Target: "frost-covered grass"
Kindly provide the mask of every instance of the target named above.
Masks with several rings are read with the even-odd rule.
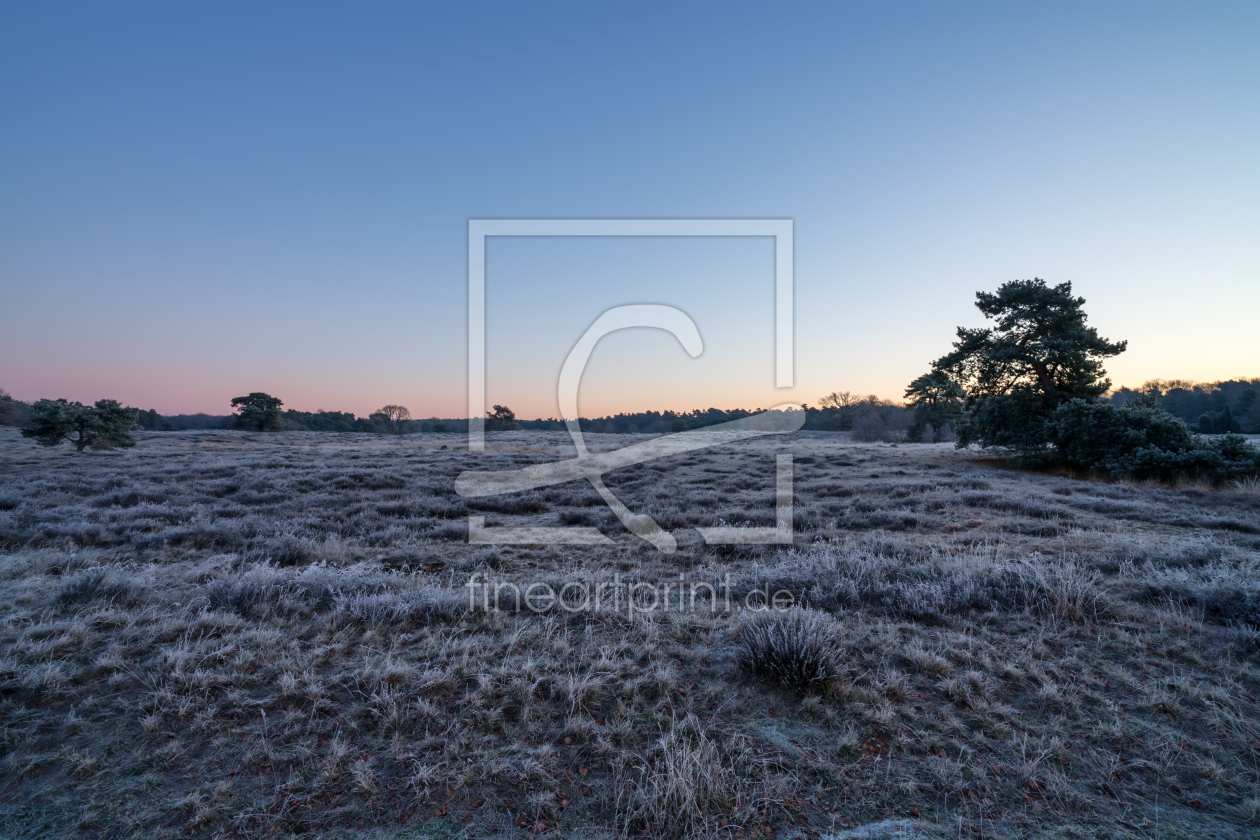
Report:
[[[939,445],[864,444],[821,433],[747,443],[620,470],[607,483],[635,512],[652,514],[681,544],[665,556],[625,531],[589,486],[572,485],[477,502],[453,493],[459,471],[547,462],[572,453],[562,435],[501,433],[483,456],[463,452],[459,437],[215,432],[144,434],[135,450],[115,453],[44,451],[0,427],[0,833],[22,836],[182,837],[377,836],[786,837],[823,835],[862,823],[910,826],[924,836],[1256,836],[1260,779],[1260,498],[1243,488],[1214,491],[1113,484],[1015,472]],[[726,612],[722,599],[668,612],[479,611],[465,586],[471,575],[519,584],[581,580],[729,583],[733,603],[769,589],[797,604],[785,617]],[[774,452],[795,453],[795,545],[758,548],[706,547],[695,526],[774,524]],[[465,544],[470,513],[497,524],[597,526],[614,541],[609,547],[484,547]],[[593,447],[614,449],[636,438],[594,435]]]

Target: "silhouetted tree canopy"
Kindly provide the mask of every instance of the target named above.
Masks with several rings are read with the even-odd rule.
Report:
[[[1084,299],[1072,296],[1069,282],[1050,288],[1041,279],[1005,283],[996,294],[978,293],[978,308],[996,324],[988,329],[959,329],[953,352],[935,361],[931,373],[914,381],[906,391],[916,408],[927,411],[939,387],[942,396],[954,382],[966,391],[956,429],[959,448],[973,443],[1006,450],[1014,463],[1060,463],[1115,477],[1151,478],[1168,481],[1194,476],[1218,482],[1255,475],[1260,468],[1260,452],[1239,435],[1227,434],[1210,440],[1192,433],[1184,421],[1161,408],[1158,387],[1100,399],[1109,387],[1101,361],[1124,351],[1126,342],[1109,342],[1085,324]],[[1227,401],[1221,413],[1201,418],[1199,425],[1229,433],[1237,424]]]
[[[159,414],[154,409],[146,410],[135,409],[136,413],[136,424],[146,431],[169,431],[174,428]]]
[[[280,408],[283,404],[280,399],[261,392],[251,392],[248,396],[232,398],[231,403],[234,410],[238,412],[233,423],[235,427],[262,431],[283,431]]]
[[[492,411],[488,412],[485,427],[487,431],[497,431],[516,430],[521,428],[512,410],[506,406],[495,404]]]
[[[25,423],[29,406],[22,402],[13,398],[8,392],[0,387],[0,425],[20,425]]]
[[[960,384],[967,393],[957,430],[959,447],[971,444],[1006,449],[1019,456],[1042,452],[1051,441],[1047,422],[1059,405],[1074,399],[1095,400],[1110,388],[1101,362],[1124,351],[1127,342],[1111,342],[1099,336],[1095,328],[1087,326],[1083,298],[1073,296],[1070,282],[1050,287],[1041,279],[1005,282],[996,293],[977,292],[977,307],[995,325],[985,328],[958,328],[953,351],[933,363],[933,371]]]
[[[42,399],[31,406],[28,420],[21,433],[24,437],[33,438],[41,445],[54,446],[68,440],[79,452],[89,447],[100,450],[135,446],[135,441],[129,433],[136,420],[135,410],[121,407],[117,401],[107,399],[99,400],[91,407],[62,399],[54,400]]]
[[[1142,395],[1153,395],[1160,407],[1198,429],[1203,434],[1227,433],[1225,428],[1217,429],[1217,421],[1228,409],[1230,414],[1230,430],[1247,434],[1260,434],[1260,378],[1199,383],[1183,380],[1151,380],[1134,389],[1126,387],[1116,389],[1108,397],[1118,408]]]
[[[846,392],[834,392],[823,397],[819,401],[820,409],[830,412],[834,420],[836,430],[849,431],[860,413],[864,401],[877,400],[874,396],[865,398]]]
[[[925,432],[930,429],[933,442],[940,442],[944,437],[944,431],[954,427],[960,418],[965,390],[944,372],[934,370],[915,379],[906,389],[905,396],[914,416],[914,420],[907,437],[913,441],[921,440]]]
[[[392,404],[383,407],[370,415],[369,419],[379,423],[385,431],[394,434],[401,434],[404,429],[404,422],[411,419],[410,411],[404,406]]]

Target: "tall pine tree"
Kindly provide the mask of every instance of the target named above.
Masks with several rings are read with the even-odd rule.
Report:
[[[958,328],[953,351],[933,363],[933,371],[959,383],[967,393],[957,430],[959,447],[975,443],[987,448],[999,448],[1023,458],[1045,451],[1052,437],[1048,422],[1059,405],[1074,399],[1095,400],[1110,387],[1101,362],[1126,350],[1126,342],[1111,342],[1099,336],[1095,328],[1087,326],[1083,298],[1073,296],[1070,281],[1051,287],[1040,279],[1005,282],[995,293],[977,292],[977,307],[995,325],[979,329]]]

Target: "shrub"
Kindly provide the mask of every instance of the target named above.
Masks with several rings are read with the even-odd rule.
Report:
[[[510,514],[523,514],[543,512],[548,511],[548,505],[543,499],[535,494],[528,495],[516,495],[500,497],[489,497],[472,499],[466,502],[467,507],[476,510]]]
[[[1207,446],[1214,450],[1221,460],[1221,464],[1212,475],[1219,480],[1240,479],[1247,477],[1256,477],[1260,472],[1260,451],[1241,435],[1231,433],[1207,442]]]
[[[827,613],[807,608],[794,608],[784,612],[772,610],[756,614],[745,621],[740,629],[736,658],[740,665],[751,673],[772,676],[784,685],[802,690],[828,683],[838,677],[837,656],[841,628],[836,619]]]
[[[1227,435],[1211,440],[1192,434],[1184,422],[1158,407],[1152,398],[1140,397],[1117,410],[1111,403],[1072,400],[1057,409],[1050,423],[1052,440],[1061,459],[1075,466],[1117,477],[1171,481],[1198,474],[1218,483],[1260,472],[1260,452],[1239,435]]]
[[[242,558],[247,561],[262,562],[270,561],[282,567],[297,566],[309,561],[311,557],[310,547],[308,543],[293,536],[284,535],[263,541],[249,549]]]
[[[466,541],[468,537],[468,527],[466,522],[445,522],[423,532],[424,538],[447,541]]]

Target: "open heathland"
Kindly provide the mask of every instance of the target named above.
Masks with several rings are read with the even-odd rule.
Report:
[[[675,456],[610,472],[606,484],[634,513],[650,515],[679,541],[666,555],[625,529],[588,483],[572,483],[496,497],[460,498],[454,480],[463,470],[510,469],[571,457],[569,437],[555,432],[492,432],[486,453],[469,453],[459,436],[203,431],[137,434],[138,446],[118,453],[46,449],[0,427],[0,834],[37,837],[721,837],[1256,837],[1260,832],[1260,505],[1254,483],[1221,488],[1144,486],[1013,470],[951,445],[864,443],[839,433],[795,432]],[[695,527],[776,525],[776,454],[793,455],[793,545],[706,546]],[[467,544],[470,515],[490,526],[594,527],[609,538],[604,545],[499,546]],[[644,436],[588,435],[593,451],[615,450]],[[513,598],[530,585],[563,598]],[[759,611],[767,593],[786,611]]]

